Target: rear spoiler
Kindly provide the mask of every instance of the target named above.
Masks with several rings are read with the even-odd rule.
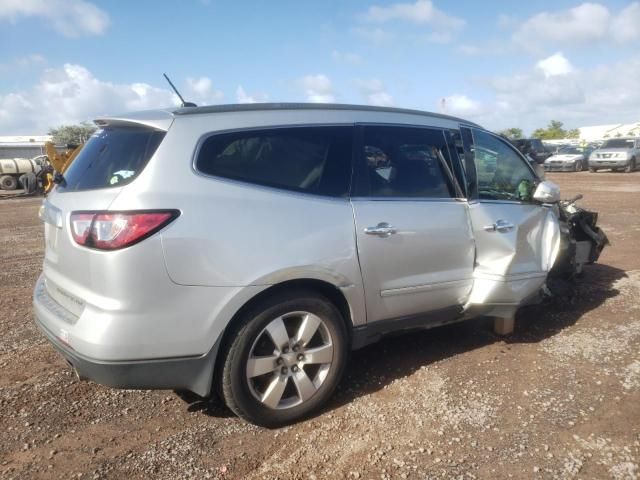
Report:
[[[110,126],[127,127],[149,127],[153,129],[164,131],[168,131],[174,120],[174,116],[170,111],[160,110],[137,112],[114,116],[106,116],[97,118],[93,121],[96,126],[101,128]]]

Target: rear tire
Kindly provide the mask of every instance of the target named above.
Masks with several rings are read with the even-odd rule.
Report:
[[[307,416],[322,405],[330,398],[339,382],[347,361],[348,336],[344,321],[338,309],[326,298],[311,291],[303,290],[294,290],[287,292],[282,292],[262,302],[247,312],[229,333],[221,379],[223,396],[226,404],[237,415],[249,422],[271,428],[290,424]]]
[[[632,158],[627,165],[624,170],[625,173],[630,173],[634,171],[635,169],[635,158]]]
[[[14,176],[8,175],[2,175],[4,176],[0,176],[0,189],[7,190],[15,190],[17,187],[17,180]]]

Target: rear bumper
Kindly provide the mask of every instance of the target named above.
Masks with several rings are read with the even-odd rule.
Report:
[[[100,357],[100,355],[110,351],[111,345],[122,342],[136,336],[151,337],[152,325],[147,325],[142,332],[124,328],[136,322],[127,321],[121,322],[114,320],[108,323],[103,317],[85,311],[79,318],[55,301],[48,293],[42,276],[36,284],[33,300],[33,307],[36,325],[53,345],[72,366],[81,379],[92,380],[98,383],[118,388],[141,389],[186,389],[205,397],[210,393],[216,358],[222,335],[217,335],[214,343],[203,349],[206,353],[190,355],[166,355],[146,356],[142,349],[134,350],[128,349],[129,353],[118,358]],[[101,322],[110,324],[108,329],[85,329],[82,324],[100,324]],[[92,332],[96,331],[97,340],[92,339],[93,344],[87,343],[86,331]],[[145,322],[141,316],[138,322]],[[170,342],[171,338],[164,340]]]
[[[208,396],[211,390],[215,361],[220,342],[219,339],[207,354],[196,357],[123,361],[102,361],[89,358],[73,350],[47,329],[36,315],[35,323],[47,338],[72,367],[81,380],[91,380],[106,386],[129,389],[186,389],[202,396]]]

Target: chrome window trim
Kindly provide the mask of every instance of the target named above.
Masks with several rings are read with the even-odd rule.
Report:
[[[542,206],[536,202],[528,202],[520,200],[492,199],[475,199],[471,201],[470,200],[469,205],[472,205],[480,203],[489,204],[496,204],[525,205]]]
[[[351,197],[350,200],[355,202],[370,201],[374,201],[381,202],[385,201],[394,202],[427,202],[450,203],[466,203],[468,199],[464,198],[440,197],[378,197],[359,196],[355,197]]]
[[[308,124],[283,124],[226,129],[206,132],[199,137],[192,155],[191,166],[192,172],[198,176],[203,178],[212,179],[233,185],[257,188],[270,192],[279,192],[297,196],[311,197],[345,203],[350,200],[351,186],[353,179],[354,161],[352,156],[350,160],[351,164],[351,177],[349,181],[349,189],[345,196],[333,196],[301,191],[284,187],[273,186],[204,173],[197,168],[197,163],[198,157],[204,143],[208,138],[219,135],[257,131],[289,129],[294,128],[324,127],[328,128],[333,127],[350,127],[354,130],[352,133],[352,142],[355,142],[355,124],[353,123],[314,123]]]

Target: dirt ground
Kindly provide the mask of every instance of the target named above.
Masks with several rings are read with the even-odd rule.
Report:
[[[32,321],[31,290],[41,269],[43,237],[37,214],[40,199],[0,200],[0,477],[8,479],[43,478],[155,478],[294,479],[489,478],[636,479],[640,474],[640,173],[584,173],[550,174],[562,186],[564,198],[580,192],[586,196],[581,204],[600,211],[600,222],[612,242],[596,265],[588,267],[573,296],[521,310],[513,336],[496,337],[483,319],[388,339],[352,354],[346,376],[331,403],[314,418],[284,429],[268,430],[243,423],[218,403],[167,391],[120,391],[76,380],[63,360],[36,329]]]

